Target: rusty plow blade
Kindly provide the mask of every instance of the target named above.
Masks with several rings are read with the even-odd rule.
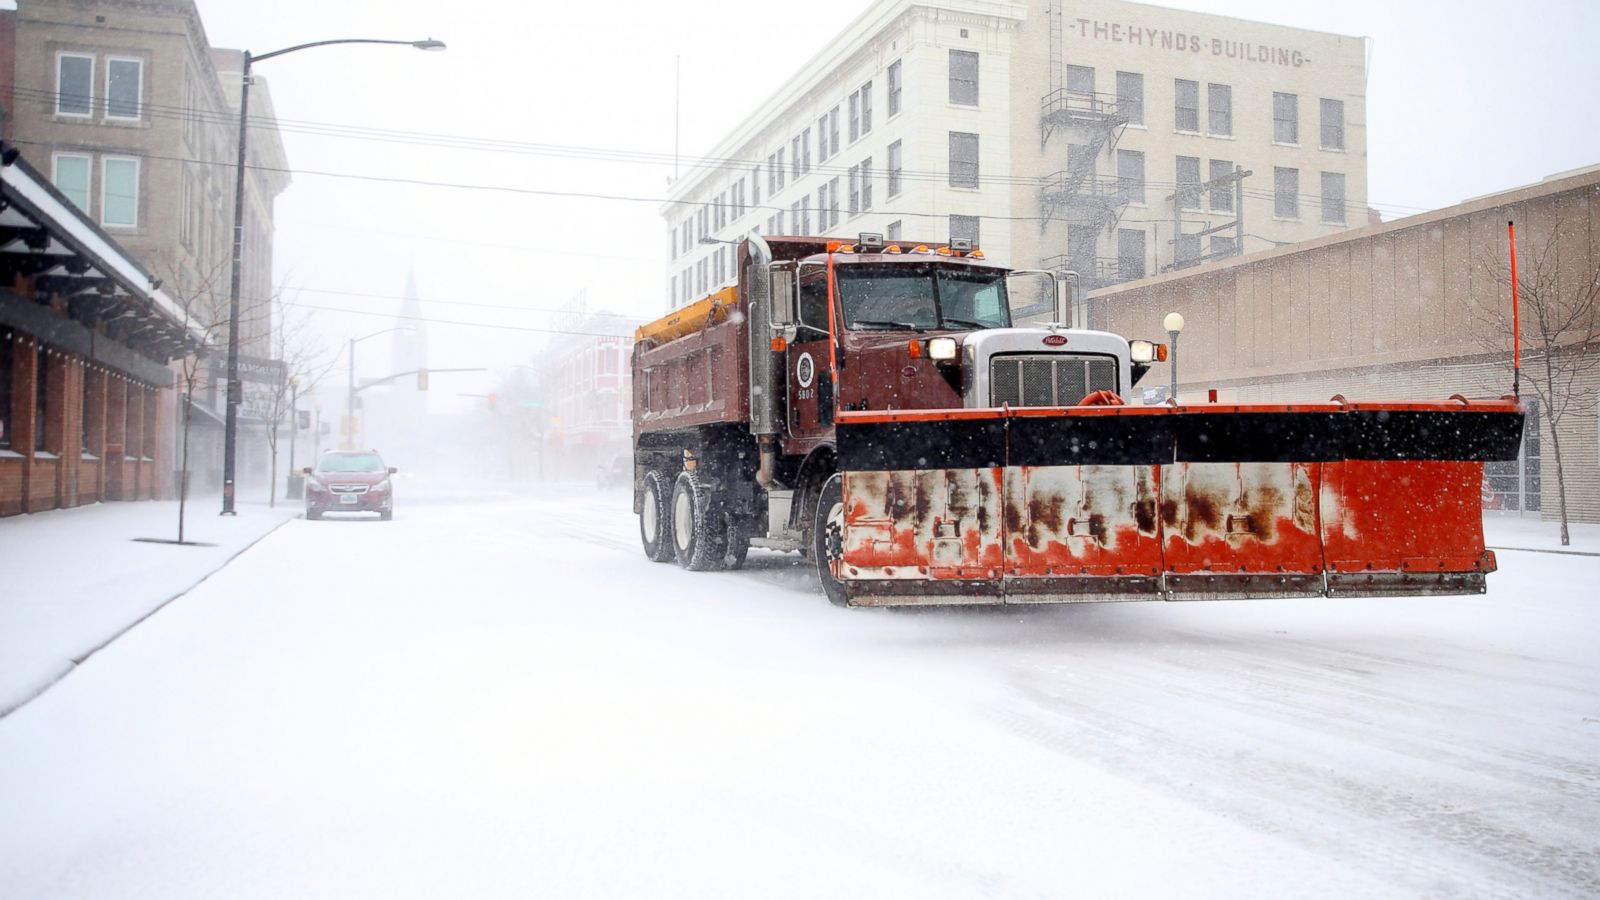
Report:
[[[1458,397],[1442,403],[1354,403],[1074,407],[840,412],[836,425],[844,504],[841,577],[853,605],[962,605],[1323,596],[1481,593],[1496,560],[1483,546],[1481,515],[1482,463],[1517,457],[1524,412],[1514,400],[1470,401]]]

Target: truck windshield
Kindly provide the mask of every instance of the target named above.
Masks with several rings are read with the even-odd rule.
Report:
[[[986,269],[895,263],[839,266],[836,275],[847,328],[862,330],[957,328],[961,329],[1009,327],[1010,323],[1004,272]]]

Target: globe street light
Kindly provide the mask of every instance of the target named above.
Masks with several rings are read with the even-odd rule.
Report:
[[[444,42],[431,39],[407,41],[371,39],[334,39],[301,44],[262,54],[242,53],[241,87],[229,304],[227,375],[222,515],[234,515],[238,405],[243,400],[238,369],[239,345],[240,289],[243,246],[243,210],[247,146],[248,103],[252,64],[296,51],[335,44],[381,44],[404,45],[427,51],[443,51],[446,47]]]
[[[1177,362],[1179,333],[1183,330],[1185,323],[1183,316],[1177,312],[1171,312],[1164,317],[1163,325],[1169,336],[1171,345],[1170,362],[1170,395],[1175,402],[1177,395],[1178,375]]]

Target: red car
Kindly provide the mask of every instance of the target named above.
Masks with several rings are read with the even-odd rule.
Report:
[[[315,468],[306,468],[302,471],[307,476],[305,517],[310,520],[320,519],[326,512],[377,512],[382,520],[391,520],[393,513],[393,486],[389,476],[397,472],[397,468],[385,466],[380,456],[374,451],[335,451],[324,454]]]

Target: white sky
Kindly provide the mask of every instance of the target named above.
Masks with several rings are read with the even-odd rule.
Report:
[[[653,317],[663,306],[668,240],[657,210],[672,171],[675,57],[681,56],[681,149],[686,157],[705,152],[862,11],[870,0],[815,0],[806,4],[686,4],[617,0],[606,5],[426,0],[284,0],[263,4],[198,0],[212,44],[263,52],[307,41],[341,37],[445,40],[450,50],[427,54],[401,47],[323,47],[262,63],[281,120],[648,154],[648,162],[433,146],[293,132],[283,135],[295,181],[277,204],[278,280],[302,288],[296,303],[361,311],[368,315],[313,311],[330,345],[391,326],[410,265],[418,276],[426,317],[497,327],[429,326],[430,366],[503,366],[526,360],[545,336],[511,329],[548,327],[547,311],[587,288],[590,306]],[[1374,38],[1368,102],[1371,202],[1384,209],[1430,209],[1537,180],[1556,172],[1600,162],[1600,62],[1590,44],[1600,29],[1600,2],[1545,0],[1516,4],[1438,0],[1176,0],[1165,5]],[[540,190],[629,195],[649,202],[626,202],[331,178],[314,171]],[[434,410],[464,404],[453,393],[485,391],[493,376],[465,375],[432,380]],[[388,340],[362,344],[357,369],[368,376],[387,374]]]

